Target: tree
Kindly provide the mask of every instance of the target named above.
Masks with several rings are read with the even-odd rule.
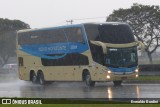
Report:
[[[145,47],[145,50],[148,56],[150,63],[153,63],[152,59],[152,55],[160,45],[160,8],[159,6],[151,5],[153,6],[137,4],[132,4],[134,5],[130,7],[132,8],[124,9],[114,10],[112,14],[110,14],[106,21],[113,21],[124,22],[128,23],[131,27],[133,31],[133,33],[137,39],[143,43],[144,43]]]
[[[16,47],[16,30],[25,29],[31,28],[29,26],[29,25],[19,20],[14,20],[4,19],[0,18],[0,65],[4,65],[8,61],[9,57],[13,56],[17,53],[15,53]]]

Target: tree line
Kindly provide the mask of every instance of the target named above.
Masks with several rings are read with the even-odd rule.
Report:
[[[16,56],[16,31],[22,29],[27,29],[31,27],[27,24],[19,20],[12,20],[0,18],[0,66],[3,66],[6,62],[7,64],[8,59],[13,56]]]
[[[156,51],[159,46],[160,48],[160,8],[159,6],[151,5],[143,5],[135,3],[134,5],[127,9],[123,9],[121,8],[117,10],[114,10],[112,14],[111,14],[107,17],[106,21],[112,21],[125,22],[129,24],[131,26],[133,33],[137,40],[141,41],[145,46],[145,52],[147,53],[150,63],[153,63],[152,58],[152,54]]]
[[[107,17],[106,21],[112,21],[125,22],[129,24],[131,26],[133,33],[137,40],[138,40],[144,43],[145,47],[145,52],[147,53],[150,63],[152,63],[152,54],[156,51],[159,46],[160,48],[160,7],[158,6],[152,5],[148,5],[134,4],[129,8],[125,9],[121,8],[117,10],[114,10],[112,14],[111,14]],[[31,27],[27,24],[19,20],[12,20],[0,18],[0,66],[5,64],[11,56],[15,56],[16,54],[16,30],[24,29],[28,29]]]

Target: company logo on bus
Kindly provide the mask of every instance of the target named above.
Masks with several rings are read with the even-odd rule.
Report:
[[[20,46],[23,48],[21,50],[32,55],[43,58],[50,59],[56,59],[64,57],[66,54],[73,53],[82,53],[87,50],[88,50],[88,45],[80,43],[57,43],[55,44],[42,44],[28,45],[24,45]],[[58,54],[62,55],[57,57],[50,56],[46,56],[50,54]]]

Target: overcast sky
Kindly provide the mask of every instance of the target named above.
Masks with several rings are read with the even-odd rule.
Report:
[[[134,3],[138,3],[146,5],[160,5],[160,0],[0,0],[0,18],[7,18],[12,20],[17,19],[23,21],[31,26],[31,28],[35,28],[48,27],[54,26],[67,24],[65,20],[74,19],[93,18],[95,18],[95,19],[78,20],[74,20],[73,24],[74,23],[91,22],[103,22],[105,21],[105,17],[112,13],[114,9],[115,10],[121,8],[128,8]],[[101,17],[100,18],[96,18],[97,17]]]

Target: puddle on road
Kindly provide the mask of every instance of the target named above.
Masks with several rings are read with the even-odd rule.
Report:
[[[35,98],[107,98],[111,99],[116,98],[150,98],[150,96],[155,98],[159,98],[160,94],[159,89],[160,91],[160,87],[159,85],[137,84],[125,84],[121,86],[114,86],[112,82],[98,83],[97,82],[95,87],[88,87],[82,82],[54,82],[51,84],[47,84],[49,85],[42,86],[38,84],[32,84],[32,82],[28,81],[19,80],[18,77],[12,75],[8,75],[4,77],[1,74],[0,79],[0,97],[21,97],[26,98],[24,97]]]

